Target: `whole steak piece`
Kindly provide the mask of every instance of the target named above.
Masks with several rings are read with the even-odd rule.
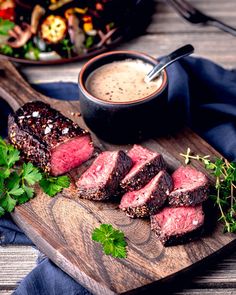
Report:
[[[63,174],[80,165],[92,156],[94,149],[93,144],[89,133],[81,128],[75,123],[61,114],[60,112],[50,107],[49,105],[39,101],[36,101],[25,104],[24,106],[17,110],[15,114],[9,116],[8,125],[8,133],[11,143],[22,152],[26,159],[37,165],[47,172],[55,176]]]
[[[151,215],[151,229],[154,230],[159,239],[164,246],[169,246],[184,243],[196,238],[201,234],[203,230],[204,218],[204,213],[202,209],[202,205],[201,204],[195,207],[165,207],[162,211],[155,215]]]
[[[130,171],[121,182],[121,186],[124,190],[128,191],[139,190],[144,186],[160,171],[165,169],[166,167],[163,157],[159,154],[143,147],[139,145],[134,145],[132,149],[128,152],[128,156],[132,159],[134,165]]]
[[[172,175],[174,185],[174,189],[168,197],[170,206],[193,206],[200,203],[204,201],[208,198],[208,193],[209,183],[208,179],[204,174],[189,166],[180,166]]]
[[[127,156],[125,152],[121,151],[106,151],[101,153],[79,179],[76,184],[78,189],[78,196],[82,198],[99,201],[101,200],[105,200],[113,196],[117,195],[121,179],[127,174],[130,169],[132,165],[132,161],[129,156]]]
[[[165,171],[160,171],[146,186],[139,190],[135,191],[127,192],[122,198],[120,203],[119,208],[127,213],[127,215],[133,218],[136,217],[146,217],[153,214],[157,213],[160,207],[162,207],[167,198],[167,197],[173,188],[173,184],[171,176]]]

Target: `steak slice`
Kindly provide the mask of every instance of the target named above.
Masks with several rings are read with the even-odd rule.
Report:
[[[159,239],[165,247],[166,246],[181,244],[187,242],[193,239],[198,237],[203,231],[204,217],[204,213],[201,204],[195,207],[166,207],[160,212],[155,215],[151,215],[151,229],[154,230]]]
[[[80,165],[92,156],[94,149],[89,133],[81,128],[75,123],[61,114],[60,112],[50,107],[49,105],[39,101],[35,101],[26,104],[22,107],[14,114],[9,116],[8,125],[8,133],[11,143],[22,152],[26,159],[42,168],[44,171],[56,176],[63,174]]]
[[[155,152],[149,150],[139,145],[134,145],[132,149],[128,152],[128,156],[132,159],[133,163],[133,167],[130,171],[121,182],[121,186],[124,190],[128,191],[139,190],[144,186],[160,171],[166,168],[166,166],[163,157],[159,154]]]
[[[170,206],[193,206],[202,202],[206,200],[208,197],[209,179],[201,172],[196,170],[196,169],[189,166],[180,166],[172,175],[174,186],[174,188],[168,197]]]
[[[82,175],[79,179],[76,184],[78,189],[78,196],[82,198],[99,201],[101,200],[105,200],[117,194],[120,182],[130,169],[132,165],[132,161],[129,156],[127,156],[125,152],[121,151],[105,151],[99,155],[88,169]]]
[[[168,196],[173,187],[172,179],[170,175],[165,171],[160,171],[146,186],[139,190],[135,191],[127,192],[122,198],[120,203],[119,208],[126,212],[128,216],[133,217],[131,218],[138,217],[146,217],[153,214],[157,213],[160,207],[162,207]]]

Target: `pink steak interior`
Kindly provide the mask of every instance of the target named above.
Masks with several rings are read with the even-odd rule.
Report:
[[[53,149],[51,159],[51,173],[56,176],[63,174],[77,167],[90,158],[93,152],[94,148],[91,142],[91,139],[89,135],[85,135],[83,136],[79,136],[59,145]]]
[[[204,214],[202,209],[202,205],[199,205],[195,207],[179,207],[173,208],[167,207],[162,210],[162,211],[154,216],[153,217],[159,225],[162,231],[166,233],[168,233],[168,235],[176,235],[181,234],[192,231],[193,230],[201,226],[204,222]]]
[[[131,169],[124,179],[128,178],[136,174],[139,170],[145,163],[150,161],[158,155],[158,154],[151,151],[139,145],[134,145],[132,149],[129,151],[128,156],[132,159],[133,165]]]
[[[172,174],[172,178],[174,183],[174,189],[185,188],[191,189],[196,187],[196,183],[201,185],[207,183],[208,181],[205,175],[199,171],[198,171],[195,169],[188,166],[184,167],[185,166],[181,166]]]
[[[86,186],[87,188],[92,187],[93,187],[100,184],[106,183],[116,163],[118,155],[118,152],[115,152],[105,151],[98,156],[92,164],[85,172],[80,178],[77,183],[77,186]]]
[[[149,199],[153,192],[154,191],[159,188],[158,187],[159,181],[162,175],[163,175],[163,171],[159,173],[148,183],[148,184],[139,190],[135,191],[128,192],[122,197],[121,202],[119,207],[122,209],[122,208],[126,208],[130,206],[133,207],[140,206],[144,204]]]

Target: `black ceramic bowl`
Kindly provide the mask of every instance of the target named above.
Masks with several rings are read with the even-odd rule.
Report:
[[[81,110],[82,115],[88,127],[99,137],[107,141],[117,143],[131,143],[147,137],[160,134],[163,130],[163,126],[167,120],[167,114],[168,80],[166,71],[164,69],[163,73],[162,86],[156,91],[148,96],[135,101],[127,102],[110,102],[99,99],[90,94],[85,85],[88,77],[94,70],[108,63],[128,59],[138,59],[150,64],[154,65],[158,62],[153,58],[143,53],[132,51],[113,51],[96,56],[88,61],[83,67],[79,75],[79,86]]]

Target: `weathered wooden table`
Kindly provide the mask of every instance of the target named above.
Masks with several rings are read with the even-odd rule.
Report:
[[[149,27],[146,34],[127,43],[122,45],[117,49],[132,49],[146,52],[154,56],[162,55],[186,43],[194,44],[196,55],[211,59],[216,62],[227,68],[236,68],[236,38],[211,27],[200,27],[191,25],[180,18],[164,1],[156,1],[156,8],[152,23]],[[236,294],[236,252],[232,251],[212,262],[206,264],[196,272],[190,273],[187,279],[180,282],[174,282],[170,294],[189,294],[194,295],[221,294],[223,295]],[[0,247],[0,294],[4,295],[11,294],[18,284],[19,281],[32,270],[35,265],[38,254],[37,250],[30,247],[16,246],[9,246],[7,247]],[[78,73],[83,63],[68,64],[70,65],[40,67],[36,66],[21,66],[21,69],[30,82],[36,83],[54,81],[67,81],[76,82]],[[190,0],[195,6],[235,27],[236,27],[236,0]],[[159,294],[167,293],[167,291],[159,291]]]

